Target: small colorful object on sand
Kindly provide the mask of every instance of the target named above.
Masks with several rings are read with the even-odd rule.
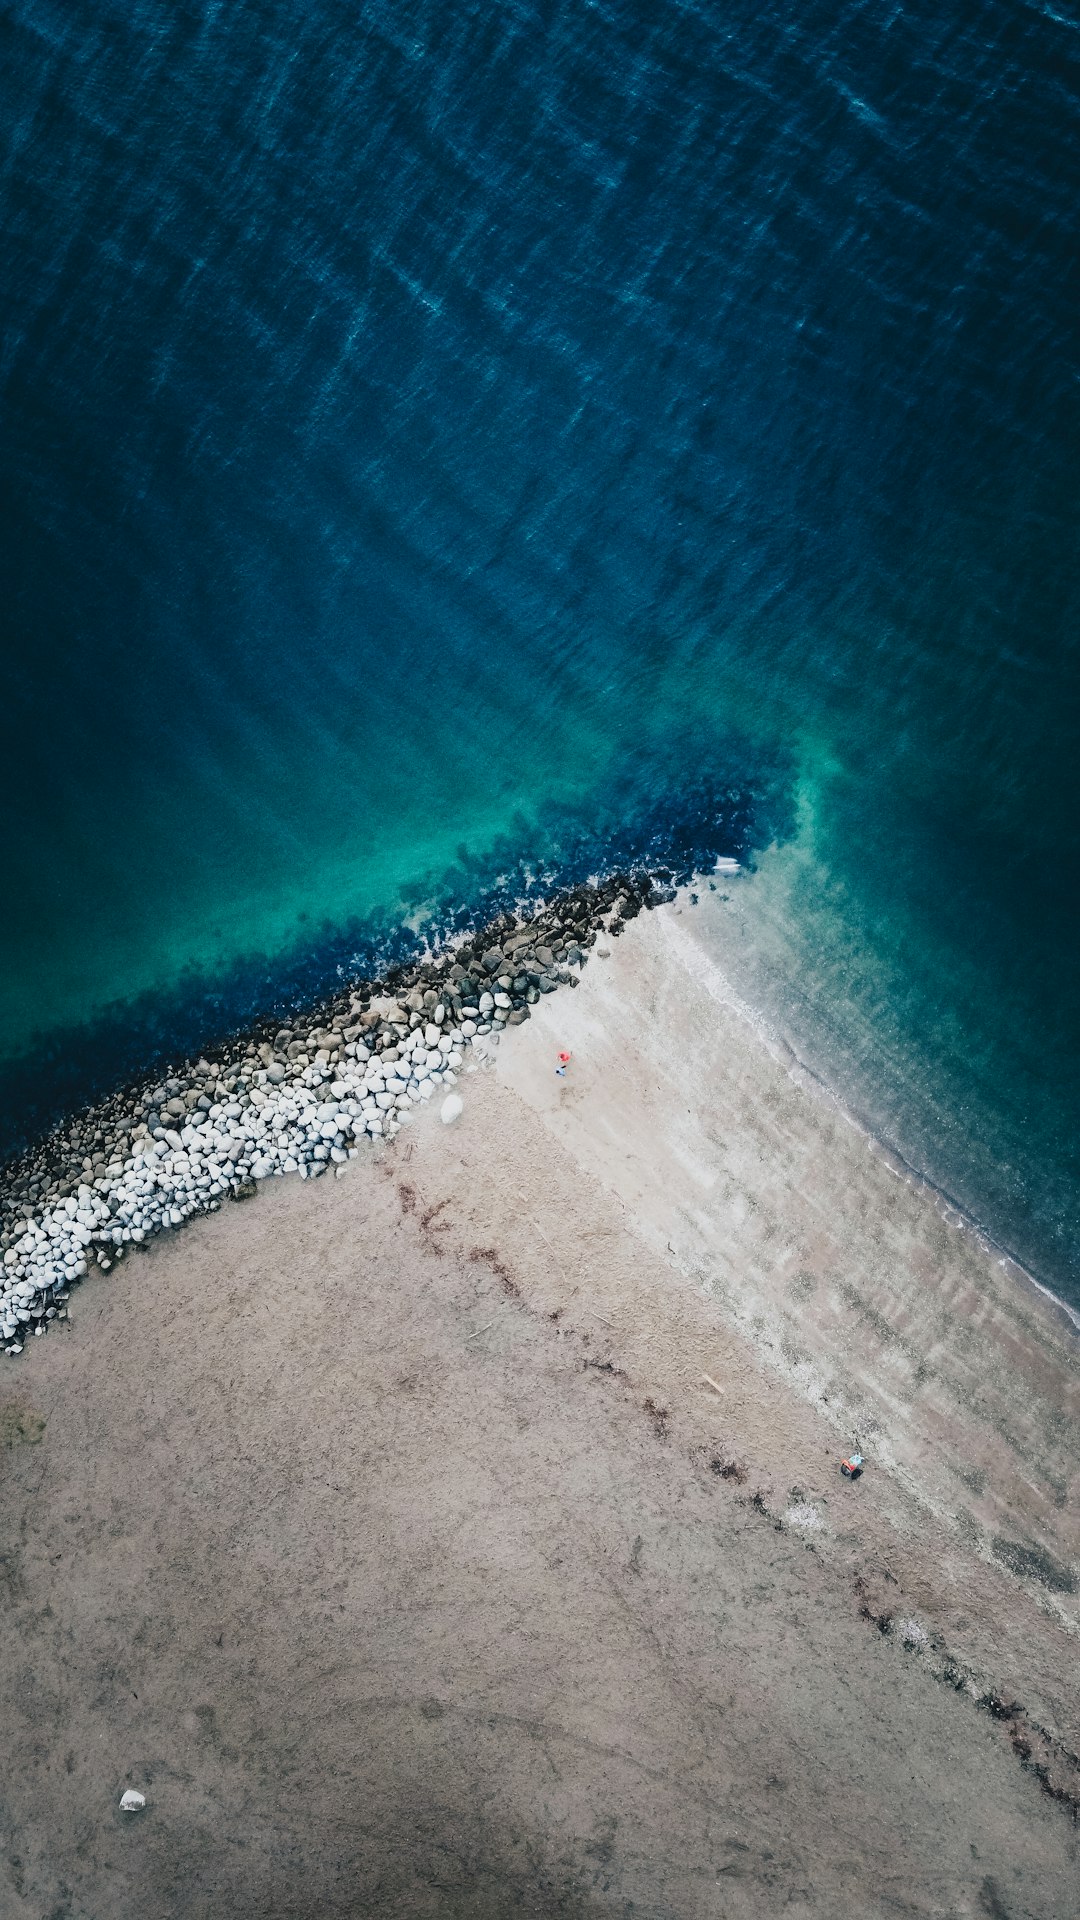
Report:
[[[857,1479],[862,1474],[864,1459],[861,1453],[856,1452],[849,1457],[842,1460],[840,1464],[840,1471],[846,1478]]]
[[[558,1063],[555,1070],[558,1077],[565,1077],[566,1068],[572,1057],[570,1051],[560,1051],[558,1055]]]

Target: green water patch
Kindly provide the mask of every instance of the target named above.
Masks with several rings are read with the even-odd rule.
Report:
[[[931,828],[921,798],[906,792],[894,766],[878,787],[845,762],[835,746],[804,740],[793,834],[759,856],[756,873],[726,886],[730,901],[717,923],[718,961],[743,993],[865,1121],[1045,1278],[1075,1300],[1079,1113],[1077,1012],[1058,928],[1040,949],[1030,935],[1047,906],[1037,866],[1002,853],[972,872],[959,841]],[[1022,943],[1015,923],[1030,916]],[[965,817],[965,838],[978,828]]]

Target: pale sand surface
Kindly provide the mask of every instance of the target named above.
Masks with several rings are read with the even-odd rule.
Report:
[[[669,912],[640,918],[575,991],[552,996],[500,1049],[498,1076],[468,1078],[463,1122],[445,1131],[429,1113],[389,1151],[360,1158],[340,1181],[276,1181],[78,1291],[72,1321],[1,1372],[0,1717],[6,1750],[0,1819],[0,1913],[18,1920],[404,1915],[962,1915],[1063,1920],[1077,1912],[1078,1828],[1013,1750],[1022,1739],[1064,1790],[1078,1742],[1076,1596],[1015,1576],[992,1556],[997,1537],[1076,1566],[1075,1336],[1068,1322],[899,1177],[700,972],[705,920]],[[855,1487],[836,1472],[856,1426],[871,1464]],[[997,1720],[972,1698],[989,1690],[1025,1712]],[[147,1811],[128,1818],[116,1806],[126,1784],[147,1792]],[[552,1073],[556,1038],[576,1054],[565,1082]],[[902,1644],[907,1618],[928,1637],[921,1652]]]

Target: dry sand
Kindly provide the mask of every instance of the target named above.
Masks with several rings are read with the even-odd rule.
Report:
[[[6,1920],[314,1920],[373,1915],[769,1916],[780,1913],[1068,1918],[1078,1911],[1077,1684],[1075,1329],[884,1158],[747,1019],[701,957],[709,923],[672,911],[641,918],[575,992],[552,996],[500,1049],[498,1076],[469,1079],[464,1120],[446,1131],[427,1113],[412,1134],[319,1183],[276,1182],[79,1289],[71,1321],[0,1373],[0,1714],[6,1759],[0,1820],[0,1911]],[[857,1432],[871,1464],[855,1486],[836,1471]],[[552,1073],[557,1038],[576,1055],[565,1082]],[[145,1813],[118,1811],[126,1785],[147,1793]]]

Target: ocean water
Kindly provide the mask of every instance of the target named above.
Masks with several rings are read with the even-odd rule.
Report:
[[[351,10],[319,0],[127,0],[9,0],[0,20],[2,563],[0,1087],[8,1148],[88,1091],[316,987],[525,878],[588,872],[615,858],[744,855],[756,870],[730,891],[729,959],[741,982],[866,1115],[1048,1279],[1077,1299],[1077,732],[1080,20],[1072,0],[761,0],[755,5],[377,0]]]

